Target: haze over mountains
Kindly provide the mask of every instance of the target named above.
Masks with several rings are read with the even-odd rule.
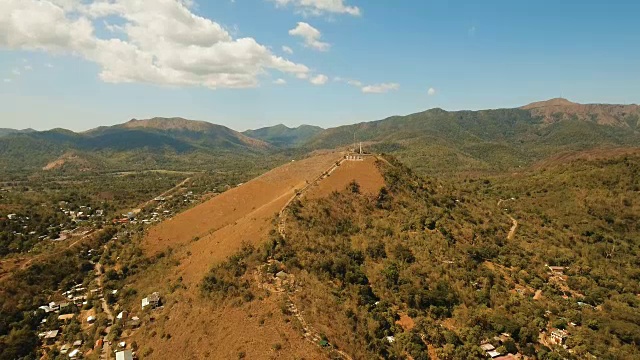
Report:
[[[152,168],[191,169],[200,166],[213,169],[228,161],[254,161],[259,156],[281,154],[283,149],[295,149],[300,153],[321,149],[330,149],[351,145],[355,136],[369,151],[393,153],[420,171],[445,173],[449,170],[479,171],[510,168],[525,165],[559,152],[583,150],[598,147],[637,146],[640,142],[640,107],[636,105],[576,104],[564,99],[554,99],[513,109],[450,112],[440,109],[432,109],[419,113],[327,129],[306,125],[294,129],[281,125],[246,131],[241,133],[220,125],[180,118],[156,118],[145,120],[132,120],[123,124],[98,128],[81,133],[60,129],[39,132],[7,130],[0,131],[0,169],[4,171],[52,169],[67,167],[88,170],[123,170],[129,168]]]

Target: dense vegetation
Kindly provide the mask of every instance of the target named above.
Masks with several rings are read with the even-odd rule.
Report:
[[[299,289],[294,295],[307,316],[306,320],[322,331],[329,341],[356,358],[429,358],[429,345],[440,359],[485,358],[479,344],[489,340],[502,352],[520,353],[541,359],[586,358],[590,354],[600,359],[630,359],[640,357],[639,280],[640,239],[638,192],[640,188],[640,157],[636,154],[601,160],[574,160],[570,163],[553,165],[513,177],[463,178],[452,181],[418,177],[398,162],[384,170],[387,185],[375,198],[361,195],[356,184],[327,198],[297,202],[290,209],[286,241],[275,234],[262,249],[246,248],[227,262],[213,269],[202,285],[204,293],[252,301],[251,270],[269,258],[281,264],[272,271],[283,269],[295,275]],[[547,336],[553,328],[567,329],[570,352],[560,346],[539,344],[540,333]],[[563,280],[551,276],[546,265],[567,266]],[[510,216],[520,221],[514,239],[506,239],[512,223]],[[398,324],[401,315],[411,317],[414,327]],[[509,333],[509,339],[496,340],[501,333]]]
[[[300,145],[305,142],[313,136],[321,132],[323,129],[317,126],[303,125],[296,128],[290,128],[282,124],[280,124],[275,126],[262,128],[254,130],[248,130],[242,133],[253,138],[262,140],[278,147],[290,147]]]
[[[354,133],[358,140],[366,142],[366,148],[374,152],[392,153],[417,172],[430,175],[485,171],[501,171],[527,165],[562,151],[572,151],[611,146],[637,146],[640,142],[640,134],[635,126],[628,128],[601,125],[571,118],[549,124],[525,109],[510,109],[448,112],[440,109],[433,109],[406,116],[395,116],[387,119],[328,129],[312,138],[306,145],[309,149],[331,148],[353,144]]]
[[[62,169],[69,172],[142,170],[151,169],[178,170],[191,170],[195,168],[200,170],[225,171],[239,169],[268,169],[283,161],[271,151],[269,145],[259,140],[247,137],[223,126],[181,119],[151,119],[148,127],[135,127],[132,122],[111,127],[104,127],[82,133],[76,133],[68,130],[58,129],[40,132],[19,132],[0,137],[0,175],[10,175],[20,172],[30,174],[57,160],[61,162],[52,169]]]

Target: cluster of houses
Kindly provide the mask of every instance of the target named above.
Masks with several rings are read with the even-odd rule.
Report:
[[[104,210],[99,209],[94,211],[88,206],[80,206],[78,211],[69,210],[69,203],[62,201],[60,204],[59,210],[68,217],[68,221],[58,224],[50,224],[45,233],[38,234],[36,231],[28,231],[21,232],[13,231],[13,234],[19,236],[37,236],[39,240],[44,240],[63,241],[73,236],[84,235],[91,230],[80,230],[76,227],[78,223],[87,221],[93,219],[104,217]],[[22,223],[24,229],[28,229],[28,223],[31,219],[27,216],[23,216],[15,213],[5,215],[7,216],[5,217],[0,216],[0,220],[18,221]],[[57,228],[63,229],[57,238],[50,238],[48,232]]]
[[[59,204],[59,210],[63,212],[66,215],[70,217],[72,221],[76,222],[83,221],[87,220],[91,218],[100,218],[104,217],[104,210],[100,209],[93,210],[91,206],[86,205],[82,205],[77,208],[77,210],[71,210],[73,207],[73,205],[65,201],[61,201]]]
[[[494,359],[503,360],[515,359],[519,358],[519,354],[503,354],[494,344],[502,345],[512,337],[509,333],[503,333],[493,338],[493,342],[489,342],[488,340],[484,341],[480,344],[481,349],[486,353],[487,357]]]
[[[63,292],[62,295],[66,297],[68,301],[57,302],[53,301],[47,304],[39,306],[38,309],[43,311],[47,314],[54,313],[60,314],[57,319],[65,324],[70,321],[77,315],[72,311],[71,306],[75,306],[79,308],[87,304],[87,293],[85,288],[81,284],[73,285],[70,290]],[[43,340],[44,344],[49,345],[55,342],[59,334],[59,329],[39,333],[39,337]],[[45,325],[48,319],[44,318],[41,322],[41,324]],[[91,323],[90,319],[86,319]]]
[[[54,302],[40,306],[38,309],[42,309],[46,314],[53,312],[60,313],[58,312],[63,311],[67,308],[72,304],[78,307],[82,307],[82,306],[87,304],[87,296],[86,289],[80,284],[75,285],[69,290],[62,293],[63,296],[67,297],[68,301],[58,303]],[[91,291],[91,293],[99,295],[100,290],[96,289]]]

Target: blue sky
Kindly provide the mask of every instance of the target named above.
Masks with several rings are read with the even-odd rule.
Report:
[[[178,116],[209,121],[242,130],[283,123],[290,126],[312,124],[327,127],[411,113],[437,107],[449,110],[514,107],[535,101],[561,96],[577,102],[640,103],[640,28],[637,24],[640,2],[629,0],[504,1],[446,0],[403,1],[325,0],[194,0],[118,0],[101,4],[101,0],[9,0],[0,15],[0,127],[48,129],[58,127],[80,130],[154,116]],[[281,78],[286,84],[273,83]]]

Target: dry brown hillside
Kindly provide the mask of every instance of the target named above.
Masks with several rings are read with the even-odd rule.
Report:
[[[626,128],[631,127],[635,128],[638,124],[638,116],[640,116],[640,106],[636,105],[586,104],[574,103],[562,98],[557,98],[546,101],[536,102],[522,107],[522,109],[531,111],[533,115],[543,117],[546,123],[551,123],[563,120],[575,119],[585,121],[591,121],[601,125],[606,125]],[[630,120],[633,124],[629,124]]]
[[[236,187],[151,229],[143,242],[144,251],[150,256],[170,250],[171,266],[152,268],[133,277],[131,286],[141,295],[160,290],[165,301],[165,307],[150,314],[155,320],[146,322],[129,340],[137,343],[145,359],[237,359],[242,354],[248,359],[324,359],[328,354],[311,341],[305,339],[296,319],[285,315],[282,310],[286,295],[272,294],[260,295],[252,301],[220,307],[200,295],[199,285],[211,267],[220,263],[239,250],[244,242],[258,245],[267,239],[270,231],[277,228],[273,220],[277,214],[296,193],[318,178],[343,157],[338,153],[325,153],[284,165],[246,183]],[[353,178],[361,183],[363,192],[377,191],[384,182],[372,159],[364,162],[345,162],[330,176],[321,180],[317,187],[309,187],[310,191],[319,190],[322,194],[343,189]],[[136,302],[126,305],[135,309],[140,307]]]
[[[374,157],[369,157],[362,161],[345,161],[326,178],[321,181],[315,186],[311,187],[306,197],[311,198],[318,198],[326,196],[330,194],[334,191],[339,191],[344,189],[348,186],[350,182],[355,181],[360,185],[360,192],[367,194],[377,194],[384,185],[384,180],[382,176],[379,172],[376,166]]]
[[[213,263],[224,259],[239,249],[243,242],[256,244],[271,230],[273,218],[294,194],[320,175],[342,157],[340,153],[327,153],[284,165],[246,183],[238,186],[151,229],[144,241],[144,248],[151,256],[170,247],[174,249],[183,247],[192,254],[180,267],[180,274],[187,282],[198,283]]]

